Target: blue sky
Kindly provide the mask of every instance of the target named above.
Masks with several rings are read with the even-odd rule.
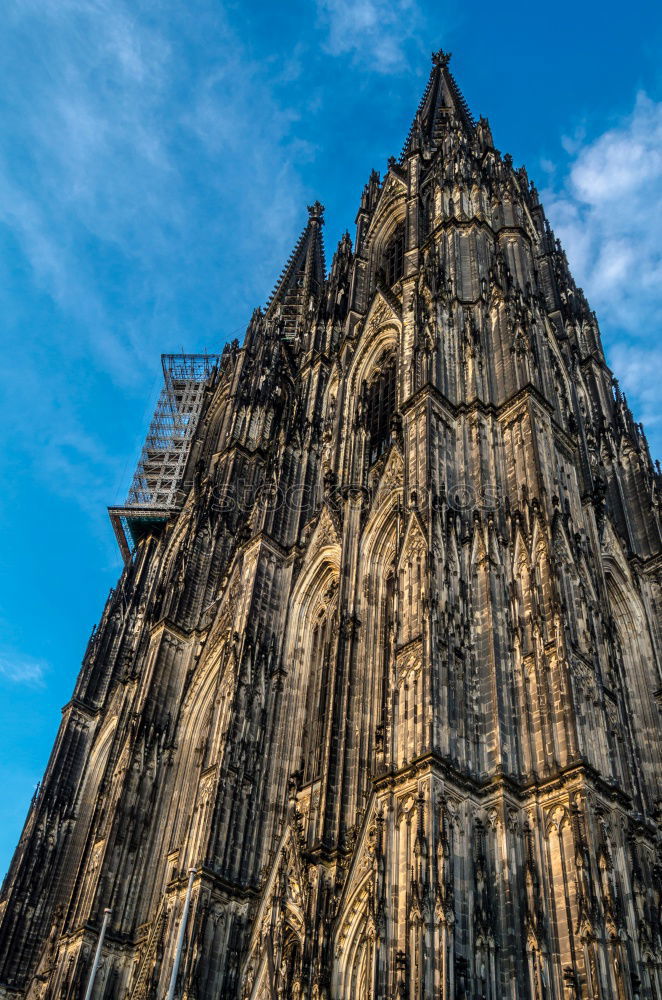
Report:
[[[662,84],[659,55],[662,35],[658,4],[558,1],[554,4],[403,0],[311,0],[291,3],[158,0],[4,0],[0,14],[0,315],[4,359],[0,397],[5,487],[0,499],[3,569],[0,579],[0,872],[6,868],[36,782],[41,776],[88,637],[121,566],[105,506],[123,499],[158,390],[161,352],[216,350],[230,337],[241,336],[254,305],[264,303],[315,198],[326,204],[327,258],[344,229],[353,226],[359,195],[372,167],[383,170],[388,156],[398,154],[427,78],[431,49],[453,50],[452,68],[474,113],[489,116],[497,146],[528,167],[601,324],[608,355],[658,456],[662,455],[661,348],[658,338],[662,262],[658,223],[662,210]]]

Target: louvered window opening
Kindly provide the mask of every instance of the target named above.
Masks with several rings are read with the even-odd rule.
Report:
[[[327,618],[321,618],[315,627],[312,639],[310,660],[312,673],[307,701],[307,715],[304,740],[303,779],[306,784],[316,779],[321,775],[324,732],[324,725],[327,713],[330,681],[330,639],[329,624]]]
[[[383,267],[386,283],[389,287],[395,284],[404,273],[404,247],[405,243],[404,224],[398,225],[392,238],[386,247],[383,254]]]
[[[366,423],[369,436],[369,448],[370,464],[374,463],[385,451],[389,443],[391,418],[395,412],[396,404],[396,373],[395,358],[391,358],[387,363],[373,378],[367,388],[366,412],[367,416]]]

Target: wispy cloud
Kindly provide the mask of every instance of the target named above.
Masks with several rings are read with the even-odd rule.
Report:
[[[183,122],[192,140],[208,161],[224,164],[221,171],[212,171],[214,196],[219,217],[223,219],[225,232],[218,233],[214,220],[208,221],[223,245],[231,234],[233,257],[252,261],[243,281],[252,283],[254,294],[274,281],[292,247],[292,231],[304,224],[302,214],[306,199],[301,178],[301,167],[315,157],[316,149],[312,142],[297,133],[301,113],[289,105],[280,103],[277,96],[278,72],[286,75],[295,69],[252,60],[237,42],[223,51],[223,56],[201,80]]]
[[[662,244],[659,233],[659,220],[662,215],[662,105],[640,93],[630,116],[589,142],[581,131],[563,144],[572,157],[565,182],[543,194],[552,224],[567,250],[572,270],[584,288],[602,323],[612,363],[625,388],[637,398],[640,415],[649,426],[660,421],[658,374],[662,367],[662,349],[657,342],[660,311],[662,307]]]
[[[252,59],[220,4],[209,27],[215,45],[201,48],[200,39],[186,36],[199,29],[189,15],[178,33],[181,10],[171,1],[158,19],[147,17],[147,5],[111,0],[10,0],[15,54],[5,58],[13,142],[0,157],[0,220],[14,233],[32,269],[35,281],[62,310],[80,320],[90,357],[120,383],[129,385],[164,345],[167,334],[159,312],[172,303],[174,285],[202,271],[195,261],[216,258],[219,269],[238,260],[244,250],[255,250],[274,276],[279,272],[295,213],[305,204],[299,168],[314,152],[310,144],[292,134],[298,115],[278,98],[279,77],[295,70]],[[226,295],[256,294],[261,275],[249,273],[241,284],[231,273]],[[33,66],[27,89],[17,63]],[[235,242],[234,254],[229,253],[229,233]],[[129,300],[117,300],[118,285]],[[172,310],[171,326],[182,321]]]
[[[325,48],[330,54],[350,56],[376,71],[385,74],[401,70],[406,66],[408,45],[420,29],[423,19],[417,0],[317,0],[318,15],[321,23],[326,30]]]
[[[175,176],[167,149],[167,136],[158,118],[159,103],[164,92],[169,53],[167,40],[140,21],[121,0],[47,0],[16,0],[11,5],[14,49],[13,60],[34,66],[26,87],[25,73],[7,74],[12,142],[0,160],[0,219],[13,230],[33,270],[36,283],[87,330],[89,354],[122,380],[130,379],[136,365],[137,343],[113,329],[109,306],[100,281],[90,262],[103,247],[106,254],[138,260],[148,251],[151,257],[163,245],[166,228],[177,205]],[[162,218],[163,205],[169,205],[168,218]],[[13,57],[6,56],[10,71]]]
[[[46,664],[42,661],[36,660],[19,653],[3,650],[0,654],[0,678],[13,684],[29,687],[43,687],[47,670]]]
[[[252,58],[220,5],[204,25],[168,0],[157,18],[150,16],[150,5],[122,0],[9,0],[5,41],[0,47],[4,84],[2,119],[6,141],[0,149],[0,241],[7,241],[6,262],[17,248],[27,266],[32,294],[51,301],[50,329],[26,328],[15,299],[4,303],[10,348],[21,361],[21,381],[7,381],[3,417],[14,447],[51,491],[100,516],[122,460],[101,443],[109,428],[89,420],[92,386],[107,381],[105,405],[112,408],[111,385],[122,400],[147,396],[161,350],[218,346],[265,296],[281,267],[306,200],[298,169],[315,153],[311,145],[293,134],[297,116],[278,96],[278,77],[297,73],[294,54],[285,68]],[[201,317],[212,334],[197,344]],[[21,403],[31,395],[31,421],[26,421]]]

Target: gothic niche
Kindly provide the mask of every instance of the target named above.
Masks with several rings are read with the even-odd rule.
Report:
[[[434,191],[432,187],[428,187],[427,191],[421,196],[421,236],[422,240],[426,240],[433,228],[434,212]]]
[[[301,993],[301,948],[297,934],[289,927],[285,941],[280,971],[281,975],[281,989],[278,994],[285,1000],[299,1000]]]

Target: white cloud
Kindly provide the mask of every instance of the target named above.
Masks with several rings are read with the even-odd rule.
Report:
[[[165,3],[162,17],[150,19],[128,0],[11,0],[11,21],[21,67],[34,62],[35,39],[48,38],[48,66],[37,65],[24,80],[9,60],[4,74],[10,81],[9,105],[16,109],[14,122],[19,141],[0,154],[0,220],[14,232],[31,266],[36,284],[53,298],[59,308],[82,322],[90,341],[85,345],[94,361],[120,384],[136,383],[138,373],[164,349],[164,329],[158,322],[114,322],[119,300],[109,301],[110,285],[95,272],[96,258],[115,255],[134,276],[126,281],[137,298],[135,314],[149,301],[168,300],[175,277],[200,270],[181,268],[209,248],[222,268],[222,222],[231,231],[238,251],[256,252],[274,281],[289,251],[294,220],[301,220],[306,198],[300,179],[300,165],[312,156],[312,147],[290,135],[298,114],[280,103],[274,84],[297,73],[296,52],[284,67],[253,59],[227,20],[222,4],[215,13],[214,47],[190,50],[176,32],[177,3]],[[227,294],[256,294],[231,276]],[[256,289],[261,275],[251,272],[247,279]],[[244,305],[246,319],[259,299]],[[200,65],[191,61],[201,51],[204,57]],[[210,218],[209,193],[216,199]]]
[[[642,93],[638,97],[631,115],[590,142],[582,141],[581,133],[564,144],[573,156],[564,186],[542,194],[552,226],[565,247],[574,276],[583,287],[602,324],[608,355],[618,378],[635,399],[637,414],[649,427],[660,420],[658,377],[662,366],[662,351],[657,343],[660,313],[662,308],[662,243],[658,221],[662,218],[662,103],[656,103]]]
[[[46,664],[41,661],[9,651],[1,651],[0,656],[0,677],[12,683],[29,687],[43,687],[47,669]]]
[[[656,321],[662,301],[662,243],[659,236],[659,219],[662,214],[662,106],[640,93],[632,114],[622,123],[586,145],[577,146],[564,189],[545,194],[545,203],[552,224],[567,250],[571,265],[601,318],[639,336]]]
[[[254,305],[265,298],[291,248],[295,228],[304,222],[306,198],[298,166],[313,155],[313,147],[293,137],[294,112],[281,104],[274,82],[297,74],[297,52],[285,65],[255,60],[226,20],[222,4],[214,13],[213,45],[204,43],[176,0],[164,3],[159,18],[145,15],[145,6],[125,0],[8,0],[7,43],[1,50],[6,102],[2,117],[8,139],[0,153],[0,239],[11,233],[10,248],[19,247],[38,300],[44,295],[55,304],[52,329],[27,328],[18,304],[11,350],[22,358],[22,378],[8,383],[3,417],[21,461],[53,492],[99,518],[123,460],[104,445],[107,429],[95,422],[87,387],[95,378],[108,389],[133,401],[147,394],[160,351],[196,348],[196,307],[213,329],[206,347],[216,349],[209,284],[218,280],[218,321],[223,324],[225,302],[247,321]],[[21,413],[26,391],[33,397],[30,422]],[[192,37],[178,35],[176,19],[185,20]],[[220,335],[235,334],[235,321],[219,328]],[[252,257],[256,264],[240,276],[241,263]],[[190,318],[182,306],[188,293],[192,302]]]
[[[121,382],[131,381],[140,360],[146,360],[155,344],[142,344],[113,332],[108,307],[93,273],[89,255],[80,253],[87,242],[136,259],[164,244],[166,221],[160,217],[164,204],[169,206],[168,222],[177,203],[176,178],[167,149],[167,136],[157,117],[168,67],[169,44],[160,33],[137,20],[123,0],[13,0],[10,7],[15,65],[5,56],[8,105],[14,140],[0,156],[0,220],[12,230],[32,268],[35,284],[48,293],[62,310],[81,321],[90,338],[85,349]],[[41,43],[46,47],[48,63],[44,65],[35,57]]]
[[[320,21],[327,31],[325,48],[332,55],[349,55],[380,73],[388,73],[400,70],[406,65],[406,45],[416,34],[421,22],[421,13],[415,0],[317,0],[317,8]]]
[[[252,258],[251,268],[244,278],[252,283],[256,295],[274,283],[292,248],[295,231],[304,226],[306,195],[300,177],[301,165],[313,159],[316,149],[310,141],[296,136],[296,126],[300,116],[294,109],[280,104],[273,90],[274,67],[253,61],[238,47],[228,47],[212,72],[202,79],[184,122],[192,137],[211,160],[223,162],[225,169],[215,173],[218,216],[226,226],[221,238],[231,231],[235,256],[240,259]],[[209,226],[215,231],[216,223],[209,219]],[[285,75],[295,70],[286,66]]]

